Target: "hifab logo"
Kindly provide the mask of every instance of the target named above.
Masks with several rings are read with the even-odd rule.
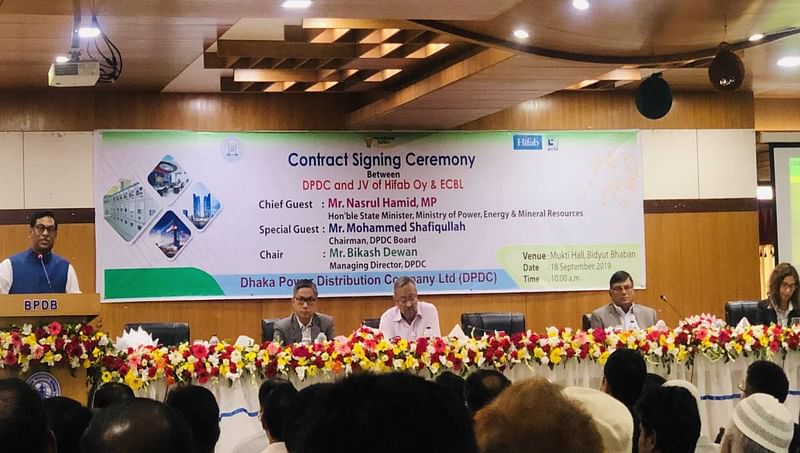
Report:
[[[542,135],[522,134],[513,134],[513,150],[526,150],[541,151],[543,147]]]

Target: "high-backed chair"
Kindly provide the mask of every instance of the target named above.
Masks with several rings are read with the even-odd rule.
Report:
[[[591,313],[583,313],[581,319],[581,329],[585,331],[590,329],[591,327]]]
[[[365,319],[362,321],[362,325],[365,326],[375,329],[378,329],[379,327],[380,322],[380,318],[368,318],[370,319]]]
[[[736,326],[742,318],[747,318],[751,324],[757,324],[761,322],[758,315],[758,305],[759,301],[728,301],[725,306],[725,318],[728,325],[732,326]]]
[[[153,340],[158,339],[159,345],[174,346],[189,341],[190,335],[189,323],[129,323],[124,326],[124,330],[135,330],[140,327],[152,335]]]
[[[274,338],[274,324],[281,318],[275,318],[271,319],[261,319],[261,326],[262,344],[268,341],[272,341]]]
[[[461,313],[461,325],[463,330],[467,335],[472,336],[474,331],[474,336],[480,336],[486,333],[492,334],[496,331],[502,331],[510,335],[516,333],[523,333],[526,331],[524,314],[516,312],[500,313],[495,313],[488,312],[484,313]]]

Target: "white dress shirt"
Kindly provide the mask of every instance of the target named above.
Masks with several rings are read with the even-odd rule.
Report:
[[[640,329],[638,323],[634,314],[634,308],[635,304],[631,304],[626,314],[620,307],[615,304],[611,304],[617,313],[620,317],[620,325],[623,330],[631,330]]]
[[[409,324],[403,317],[399,309],[395,306],[385,311],[381,317],[380,322],[379,329],[387,339],[398,337],[410,340],[415,340],[419,337],[437,337],[441,336],[439,323],[438,312],[434,305],[423,301],[419,301],[417,307],[417,314],[413,321]]]

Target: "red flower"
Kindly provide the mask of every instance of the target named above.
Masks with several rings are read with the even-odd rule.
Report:
[[[196,343],[191,346],[190,349],[193,356],[200,360],[204,360],[208,357],[208,353],[209,353],[208,349],[204,344]]]
[[[206,368],[202,367],[198,369],[197,368],[198,381],[200,384],[204,384],[208,382],[209,378],[209,374]]]
[[[92,326],[88,324],[84,324],[81,328],[80,330],[83,335],[90,336],[93,334],[94,330]]]
[[[49,328],[50,335],[55,336],[61,335],[60,334],[62,330],[62,326],[59,322],[55,321],[54,321],[49,324],[48,328]]]
[[[604,343],[606,339],[606,334],[604,330],[599,328],[591,329],[591,333],[594,338],[595,342],[602,343]]]
[[[15,365],[17,362],[17,358],[13,351],[9,350],[4,357],[4,361],[5,365]]]
[[[428,342],[428,338],[426,337],[421,337],[416,340],[416,342],[415,347],[416,345],[415,351],[418,356],[420,356],[427,350]]]

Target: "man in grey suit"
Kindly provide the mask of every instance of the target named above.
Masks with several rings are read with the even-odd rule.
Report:
[[[593,311],[591,315],[591,327],[604,329],[610,327],[620,328],[625,330],[638,329],[644,329],[655,324],[657,320],[657,315],[654,309],[634,303],[634,289],[632,277],[625,271],[617,271],[611,276],[609,293],[612,302]]]
[[[274,341],[286,344],[303,342],[310,343],[316,340],[322,332],[327,340],[333,339],[335,335],[334,322],[331,316],[316,312],[316,305],[318,298],[317,288],[312,280],[302,279],[297,281],[294,288],[292,302],[293,314],[276,322],[274,326]]]

